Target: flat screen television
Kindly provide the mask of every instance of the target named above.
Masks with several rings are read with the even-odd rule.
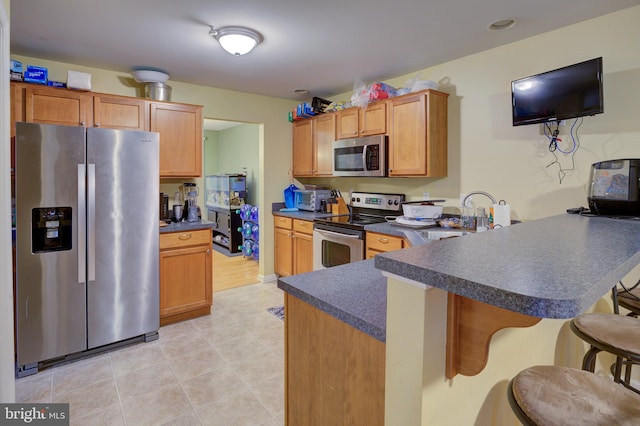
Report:
[[[600,57],[554,70],[512,81],[512,113],[514,126],[557,121],[603,113],[602,57]]]

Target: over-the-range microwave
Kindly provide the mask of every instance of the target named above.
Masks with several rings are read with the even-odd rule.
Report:
[[[382,177],[387,175],[387,137],[384,135],[376,135],[367,137],[337,140],[333,142],[333,176],[353,176],[376,177]]]

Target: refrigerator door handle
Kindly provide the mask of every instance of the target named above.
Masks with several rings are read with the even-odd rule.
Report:
[[[78,258],[78,283],[84,283],[86,279],[86,201],[85,169],[86,171],[85,164],[78,164],[77,177],[77,196],[78,200],[77,211],[77,236]]]
[[[96,201],[95,196],[96,187],[95,174],[95,164],[88,164],[87,183],[88,187],[87,196],[88,197],[87,204],[87,230],[88,236],[87,240],[88,272],[87,282],[95,281],[95,251],[96,247],[95,242],[95,234],[96,230],[95,223],[96,216],[95,205]]]

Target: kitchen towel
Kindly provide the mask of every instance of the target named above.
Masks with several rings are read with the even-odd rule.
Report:
[[[501,202],[493,205],[493,224],[494,228],[510,226],[511,222],[510,213],[510,206],[503,201],[499,201]]]

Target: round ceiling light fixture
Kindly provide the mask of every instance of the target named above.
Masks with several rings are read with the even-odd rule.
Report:
[[[516,25],[516,21],[513,19],[505,19],[497,21],[489,25],[489,29],[494,30],[505,30],[511,28]]]
[[[258,32],[250,28],[238,26],[227,26],[215,28],[212,25],[209,34],[218,41],[224,50],[233,55],[240,56],[249,53],[252,49],[263,41],[263,36]]]

